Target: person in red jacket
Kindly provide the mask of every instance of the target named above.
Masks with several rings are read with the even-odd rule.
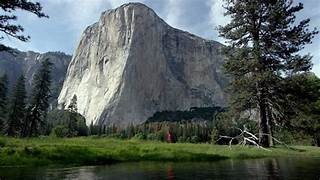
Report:
[[[169,143],[173,143],[173,137],[171,132],[170,129],[167,133],[167,142]]]

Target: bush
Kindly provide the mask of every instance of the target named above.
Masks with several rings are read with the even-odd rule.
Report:
[[[181,143],[186,142],[186,138],[182,136],[179,136],[177,139],[177,141]]]
[[[0,138],[0,148],[3,147],[5,147],[7,143],[8,142],[4,139]]]
[[[311,145],[312,143],[312,137],[308,136],[301,132],[297,132],[291,131],[287,129],[283,128],[277,128],[275,131],[273,136],[282,142],[286,143],[287,144],[304,145]]]
[[[40,148],[36,147],[26,147],[25,146],[24,151],[26,154],[35,156],[40,154],[41,153]]]
[[[68,135],[68,130],[69,132],[68,128],[62,125],[59,125],[55,127],[52,129],[51,135],[53,136],[62,138],[63,137],[67,137]]]
[[[211,141],[212,144],[216,144],[218,139],[219,139],[218,130],[215,128],[213,128],[211,132],[211,133],[210,137]]]
[[[151,133],[147,135],[147,140],[150,140],[159,141],[160,139],[158,135],[159,134],[153,133]]]
[[[113,138],[120,139],[122,138],[122,135],[118,133],[113,133],[115,134],[111,134],[107,137]]]
[[[191,143],[198,143],[200,140],[201,139],[197,136],[192,136],[191,139]]]
[[[146,138],[145,134],[144,134],[140,132],[140,133],[135,134],[134,138],[133,136],[132,139],[139,140],[145,140]]]
[[[54,110],[50,112],[49,111],[47,119],[48,123],[47,131],[51,133],[52,132],[54,127],[62,126],[67,127],[70,129],[69,136],[71,136],[71,137],[76,135],[79,136],[87,136],[88,134],[88,127],[86,126],[86,122],[85,118],[78,113],[72,112],[65,110]]]

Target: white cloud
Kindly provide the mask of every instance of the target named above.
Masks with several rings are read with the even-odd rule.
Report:
[[[231,18],[227,18],[229,17],[224,16],[225,9],[223,7],[224,4],[223,0],[209,0],[207,3],[211,6],[210,11],[210,23],[215,26],[223,25],[227,24],[230,19]]]
[[[97,21],[101,12],[107,9],[111,8],[111,7],[110,3],[106,0],[76,0],[78,1],[72,0],[52,0],[50,1],[46,1],[43,5],[48,7],[53,6],[63,8],[64,12],[57,12],[53,15],[56,15],[60,13],[64,14],[64,16],[66,23],[71,23],[68,25],[70,25],[76,30],[81,31],[87,26]]]
[[[175,27],[179,28],[181,24],[180,25],[180,21],[179,23],[182,14],[181,9],[181,3],[183,3],[182,0],[168,0],[167,3],[167,9],[165,13],[166,13],[166,17],[164,17],[167,23],[172,26]]]
[[[319,50],[320,48],[320,44],[318,41],[318,48],[314,48],[318,50],[317,51],[312,53],[313,57],[313,61],[314,65],[312,70],[319,78],[320,76],[320,54]]]
[[[320,76],[320,64],[317,64],[316,66],[315,64],[312,70],[319,78]]]
[[[230,21],[230,17],[228,17],[224,16],[225,9],[223,7],[224,3],[223,0],[210,0],[206,2],[210,4],[210,6],[211,6],[209,15],[210,19],[210,21],[209,23],[216,29],[220,26],[221,24],[221,26],[225,25]],[[218,37],[218,31],[216,30],[215,32],[215,34],[217,38],[218,41],[222,42],[226,41],[221,37]]]

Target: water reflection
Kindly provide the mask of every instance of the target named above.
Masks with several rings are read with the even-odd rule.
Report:
[[[171,162],[169,165],[168,163],[167,172],[167,179],[170,180],[174,180],[175,178],[173,168],[173,166]]]
[[[113,180],[120,179],[128,179],[132,180],[139,179],[195,179],[320,179],[320,159],[298,159],[282,158],[280,159],[267,159],[245,160],[226,160],[209,163],[167,163],[153,162],[125,163],[112,165],[102,166],[76,167],[62,168],[0,168],[0,179],[83,179],[109,179]]]

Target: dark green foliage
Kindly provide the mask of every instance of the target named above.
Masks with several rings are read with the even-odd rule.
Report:
[[[7,102],[8,80],[7,75],[2,75],[4,76],[0,77],[0,135],[5,129],[5,124],[7,113]]]
[[[66,137],[70,137],[70,133],[69,129],[65,126],[61,125],[56,125],[58,126],[55,126],[52,130],[50,135],[53,136],[61,138]]]
[[[233,78],[231,85],[232,89],[232,99],[231,108],[238,116],[242,113],[248,110],[256,110],[259,114],[259,126],[260,132],[259,141],[262,146],[269,147],[272,143],[271,135],[272,133],[272,126],[276,120],[286,118],[285,110],[285,105],[292,101],[287,95],[282,86],[292,75],[311,70],[311,58],[309,55],[303,56],[296,54],[307,44],[309,44],[314,36],[319,31],[308,29],[309,19],[303,20],[297,24],[295,14],[304,8],[300,2],[296,7],[291,0],[225,0],[226,4],[226,15],[231,16],[231,22],[225,26],[220,28],[220,35],[228,40],[231,45],[224,50],[228,58],[225,66],[227,71]]]
[[[78,126],[79,124],[80,128],[83,126],[80,126],[84,124],[85,127],[85,120],[81,115],[76,112],[70,112],[69,110],[68,116],[69,114],[69,118],[67,123],[68,133],[68,137],[73,137],[78,135]],[[85,134],[80,134],[83,135],[87,135],[87,133]]]
[[[71,102],[68,107],[69,115],[69,117],[67,125],[69,132],[70,133],[68,133],[70,137],[78,135],[77,134],[79,129],[81,133],[81,127],[86,127],[85,123],[85,119],[79,114],[76,112],[78,111],[77,106],[77,97],[75,94],[71,100]],[[82,132],[81,135],[87,135],[87,133],[83,134]],[[77,128],[79,127],[80,129]]]
[[[68,107],[68,110],[72,112],[77,112],[78,111],[77,106],[77,97],[75,94],[71,100],[71,102]]]
[[[142,139],[158,141],[167,141],[167,133],[170,131],[173,137],[173,142],[192,142],[196,143],[205,142],[210,142],[211,138],[211,134],[213,126],[213,122],[203,121],[190,122],[186,121],[176,122],[170,122],[166,121],[164,122],[152,122],[146,123],[139,125],[133,126],[135,125],[130,125],[125,128],[116,126],[110,126],[108,127],[93,125],[90,126],[91,131],[91,135],[102,135],[110,137],[125,139],[131,139],[129,138],[138,139]],[[100,133],[98,132],[101,128]]]
[[[0,7],[2,10],[3,14],[0,15],[0,31],[5,34],[20,40],[23,41],[27,41],[31,38],[29,36],[25,36],[21,34],[24,30],[22,26],[20,25],[12,24],[12,21],[16,21],[17,20],[17,16],[13,14],[14,11],[18,9],[30,12],[34,14],[40,18],[43,17],[49,17],[43,13],[41,5],[37,2],[35,3],[25,0],[1,0],[0,3]],[[0,51],[7,51],[12,49],[2,44],[0,44]],[[4,38],[3,34],[1,37],[0,35],[0,40]]]
[[[135,134],[133,138],[131,139],[140,140],[146,140],[147,136],[146,138],[146,135],[141,132],[140,132],[136,134]]]
[[[202,108],[198,107],[194,107],[187,111],[168,111],[156,112],[152,117],[148,118],[147,122],[160,122],[164,121],[175,122],[181,121],[183,120],[188,121],[196,119],[199,120],[207,120],[212,121],[215,116],[216,115],[221,112],[225,111],[225,108],[219,107],[206,107]]]
[[[47,60],[43,61],[41,66],[39,70],[35,76],[33,84],[33,90],[32,92],[30,105],[28,107],[23,134],[23,136],[37,136],[41,134],[41,129],[45,129],[44,128],[46,124],[46,120],[47,110],[49,106],[50,89],[51,81],[51,69],[52,63],[48,60],[50,59],[45,59]]]
[[[7,126],[8,124],[7,135],[12,136],[19,136],[21,133],[22,128],[22,124],[24,120],[26,111],[26,105],[25,101],[26,97],[25,80],[24,76],[22,75],[21,75],[18,80],[14,89],[14,91],[10,104],[8,119]]]
[[[291,130],[305,134],[313,137],[315,145],[320,146],[320,79],[313,74],[302,74],[291,77],[286,86],[287,90],[293,99],[294,100],[292,104],[287,104],[287,106],[292,106],[292,108],[287,108],[287,114],[289,114],[289,121],[285,121],[281,122],[283,125]],[[299,94],[294,90],[299,88]]]
[[[6,146],[7,142],[7,140],[5,139],[0,138],[0,148],[2,148]]]
[[[93,124],[93,121],[92,121],[89,127],[89,134],[92,135],[98,135],[102,134],[100,132],[100,128],[101,130],[102,126],[96,125]]]
[[[52,133],[58,137],[66,137],[83,136],[87,136],[88,134],[88,128],[86,124],[85,118],[78,113],[76,112],[72,112],[65,110],[54,110],[50,112],[49,111],[47,118],[48,126],[47,124],[48,132]]]

